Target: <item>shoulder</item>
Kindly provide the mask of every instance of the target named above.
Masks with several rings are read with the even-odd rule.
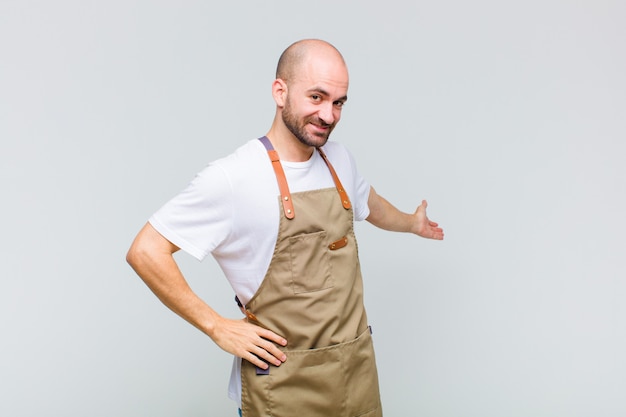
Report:
[[[211,164],[216,165],[228,170],[237,169],[242,166],[246,166],[251,163],[255,164],[260,162],[264,162],[267,158],[266,153],[262,144],[256,139],[254,139],[247,142],[238,148],[228,156],[218,159]]]
[[[357,169],[355,159],[349,149],[342,144],[338,142],[329,141],[321,148],[327,156],[329,160],[338,171],[348,171],[352,175],[356,175]]]
[[[354,159],[350,151],[341,143],[332,141],[328,141],[322,148],[322,149],[332,163],[338,163],[352,165],[354,164]]]
[[[234,194],[242,188],[242,184],[246,184],[259,176],[263,176],[262,171],[266,170],[265,165],[271,166],[261,144],[256,140],[250,140],[225,157],[216,159],[209,163],[195,175],[186,188],[179,194],[178,199],[184,197],[197,200],[209,200],[214,203],[221,201],[225,202],[232,199]]]
[[[329,140],[322,148],[327,154],[343,154],[348,153],[348,149],[341,143],[340,142],[332,141]]]
[[[253,196],[257,196],[261,192],[265,192],[271,194],[277,186],[271,162],[263,145],[256,138],[247,142],[238,148],[228,156],[214,161],[205,168],[205,173],[213,173],[207,177],[207,185],[211,185],[216,176],[216,170],[220,180],[224,182],[223,186],[228,188],[231,195],[236,201],[246,200]]]
[[[203,170],[198,173],[197,179],[212,181],[217,176],[229,182],[238,182],[245,179],[249,179],[256,171],[263,170],[267,164],[268,157],[262,145],[258,140],[254,139],[245,143],[228,155],[210,162]]]

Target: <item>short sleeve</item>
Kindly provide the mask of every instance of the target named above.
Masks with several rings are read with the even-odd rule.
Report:
[[[355,221],[360,221],[364,220],[368,217],[370,212],[369,210],[368,201],[370,190],[370,185],[359,173],[357,169],[356,162],[354,158],[348,149],[346,149],[347,156],[348,155],[352,172],[354,195],[353,200]]]
[[[161,234],[172,243],[199,260],[203,259],[223,242],[228,236],[232,227],[232,216],[233,194],[231,185],[227,176],[220,166],[216,164],[211,164],[197,174],[187,187],[158,210],[149,220],[150,224]]]

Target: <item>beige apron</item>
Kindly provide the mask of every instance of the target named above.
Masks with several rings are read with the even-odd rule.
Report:
[[[353,214],[349,200],[332,167],[320,149],[337,187],[290,194],[278,156],[265,137],[261,139],[268,151],[277,175],[281,195],[279,232],[272,260],[263,282],[245,308],[250,321],[271,330],[287,339],[286,362],[278,367],[270,366],[269,372],[258,369],[248,361],[242,360],[242,412],[244,417],[382,417],[373,345],[363,303],[363,287],[353,226]]]

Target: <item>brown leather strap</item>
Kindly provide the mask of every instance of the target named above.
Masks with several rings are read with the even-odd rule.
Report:
[[[278,153],[274,150],[268,150],[268,154],[275,172],[279,188],[284,212],[285,216],[289,219],[293,219],[295,217],[295,213],[290,193],[285,174],[279,159]]]
[[[275,151],[268,138],[265,136],[259,139],[265,147],[267,151],[275,173],[280,192],[283,209],[286,218],[291,219],[295,218],[295,212],[292,201],[291,196],[286,178],[278,153]],[[342,205],[346,210],[351,208],[351,204],[347,193],[341,183],[332,165],[321,148],[317,148],[317,149],[327,166],[330,172],[339,194]]]
[[[277,180],[281,197],[281,201],[286,218],[291,219],[295,218],[295,212],[292,201],[291,196],[284,172],[278,154],[274,149],[271,143],[267,137],[265,135],[258,140],[263,144],[267,151],[273,167]]]
[[[324,161],[329,169],[330,172],[339,194],[343,206],[346,210],[351,208],[351,204],[349,198],[336,173],[333,167],[330,162],[321,148],[317,148]]]

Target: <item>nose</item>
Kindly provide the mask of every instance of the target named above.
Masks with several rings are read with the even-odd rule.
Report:
[[[324,103],[319,110],[318,115],[321,120],[327,125],[331,125],[337,121],[338,121],[338,115],[334,113],[336,112],[335,106],[331,103]]]

